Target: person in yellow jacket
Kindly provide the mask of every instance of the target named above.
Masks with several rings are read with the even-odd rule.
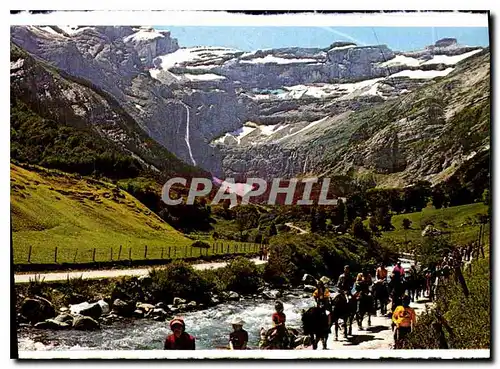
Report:
[[[329,328],[331,325],[331,315],[329,311],[330,309],[330,294],[329,290],[325,287],[324,282],[320,280],[317,284],[317,289],[313,292],[313,297],[316,301],[317,307],[322,308],[326,315],[327,311],[328,311],[328,320]]]
[[[396,345],[402,340],[413,330],[416,320],[416,314],[413,308],[410,307],[410,298],[408,295],[404,295],[402,303],[402,306],[398,306],[394,311],[392,318],[392,320],[395,326],[394,334],[394,338]]]

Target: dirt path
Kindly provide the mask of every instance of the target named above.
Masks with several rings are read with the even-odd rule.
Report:
[[[345,339],[343,336],[343,331],[339,329],[339,340],[335,342],[334,326],[332,326],[332,333],[329,337],[327,343],[328,350],[362,350],[391,349],[394,342],[393,337],[393,333],[391,329],[391,319],[384,316],[371,317],[371,326],[368,328],[367,317],[363,321],[363,330],[359,330],[356,321],[352,327],[352,335]],[[426,305],[431,305],[428,299],[420,299],[409,306],[415,309],[417,316],[425,310]],[[318,349],[322,350],[322,345],[320,342]],[[312,350],[312,346],[307,348]]]
[[[305,234],[309,233],[308,231],[294,225],[292,224],[294,223],[285,223],[285,225],[291,228],[295,229],[299,231],[299,234]]]
[[[73,272],[42,273],[24,274],[15,274],[15,283],[29,283],[30,279],[35,279],[36,276],[45,282],[66,280],[69,275],[69,278],[98,279],[115,278],[125,276],[133,276],[137,277],[147,275],[150,268],[143,268],[139,269],[129,269],[107,270],[96,270]],[[193,267],[196,270],[217,269],[226,266],[228,262],[217,262],[213,263],[206,263],[194,264]],[[266,263],[266,261],[261,260],[257,259],[250,259],[257,265]]]

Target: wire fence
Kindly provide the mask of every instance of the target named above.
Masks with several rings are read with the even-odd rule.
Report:
[[[117,246],[93,248],[59,247],[29,246],[27,251],[26,258],[23,258],[27,264],[72,263],[109,262],[141,260],[167,260],[193,258],[197,258],[205,256],[219,256],[239,254],[252,254],[259,253],[263,246],[262,244],[241,242],[231,242],[215,241],[210,244],[206,243],[210,247],[198,247],[189,245],[183,246],[151,246],[145,245],[125,246],[121,245]]]

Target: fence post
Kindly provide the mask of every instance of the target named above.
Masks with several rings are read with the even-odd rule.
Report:
[[[54,260],[55,263],[57,263],[57,255],[58,247],[56,245],[55,249]]]
[[[169,245],[168,253],[168,257],[170,260],[171,256],[171,248]]]
[[[190,257],[194,256],[193,255],[193,247],[190,247]]]
[[[131,261],[132,260],[131,255],[131,247],[129,247],[129,260]]]
[[[110,261],[113,261],[113,249],[114,248],[110,247]]]
[[[28,259],[28,263],[30,263],[31,256],[32,250],[32,246],[29,247]]]
[[[76,263],[77,253],[78,255],[78,249],[76,249],[74,259],[74,263]]]
[[[147,259],[147,245],[145,245],[144,259]]]
[[[120,260],[121,256],[122,249],[122,245],[120,245],[119,250],[118,256],[118,260]]]
[[[93,254],[92,259],[94,263],[95,261],[96,248],[93,248]]]
[[[162,246],[161,251],[161,259],[163,259],[163,255],[164,249]]]
[[[238,251],[238,244],[235,244],[235,252],[237,255]]]
[[[227,254],[229,254],[230,245],[228,243],[227,248]]]
[[[188,253],[187,250],[187,244],[185,247],[185,253],[184,254],[186,258]]]

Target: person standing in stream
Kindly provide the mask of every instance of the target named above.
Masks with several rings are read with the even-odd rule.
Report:
[[[230,333],[229,344],[230,350],[243,350],[247,349],[248,337],[248,333],[243,328],[244,322],[241,318],[237,317],[231,323],[234,331]]]
[[[164,350],[195,350],[195,338],[189,334],[185,332],[185,325],[184,320],[180,317],[176,317],[170,321],[170,327],[173,333],[168,336],[167,337],[164,344]]]

